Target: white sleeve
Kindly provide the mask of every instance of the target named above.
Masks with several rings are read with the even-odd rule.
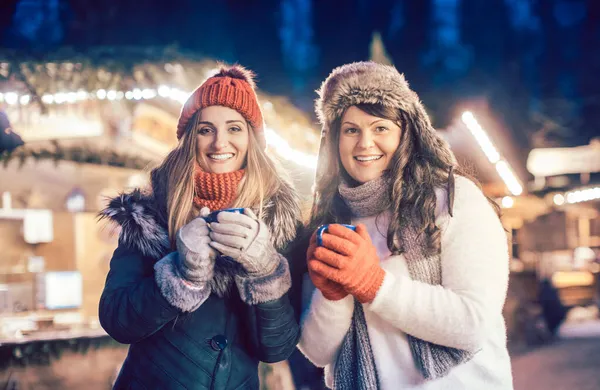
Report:
[[[314,364],[319,367],[324,367],[333,363],[344,338],[350,327],[354,308],[354,301],[351,295],[337,301],[331,301],[325,298],[317,288],[312,297],[310,306],[302,320],[301,327],[301,336],[298,347],[303,354]]]
[[[406,276],[395,276],[387,272],[382,285],[375,299],[367,308],[406,333],[423,340],[450,347],[471,351],[479,350],[487,336],[488,325],[501,314],[506,295],[509,272],[509,260],[507,236],[496,213],[476,185],[468,179],[457,177],[454,216],[449,218],[442,232],[441,262],[442,266],[442,285],[435,286],[413,280]]]

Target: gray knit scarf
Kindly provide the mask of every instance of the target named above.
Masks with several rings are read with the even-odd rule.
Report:
[[[380,388],[372,349],[369,338],[362,304],[355,300],[354,311],[351,326],[345,337],[339,352],[335,367],[333,389],[354,389],[367,390]],[[432,343],[407,335],[415,365],[426,380],[436,379],[445,376],[454,367],[470,360],[474,354],[469,352]],[[387,174],[379,178],[356,187],[351,187],[344,181],[340,184],[338,191],[352,217],[369,217],[385,211],[391,195],[391,179]],[[433,285],[441,285],[441,259],[439,254],[432,256],[426,255],[424,237],[419,234],[416,227],[408,225],[402,229],[400,236],[405,246],[405,257],[410,277],[415,280]]]

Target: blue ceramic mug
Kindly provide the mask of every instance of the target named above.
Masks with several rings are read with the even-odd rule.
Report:
[[[229,212],[233,213],[242,214],[244,213],[244,208],[230,208],[226,209],[218,210],[212,212],[207,216],[202,218],[208,223],[212,223],[217,222],[217,215],[221,212]]]
[[[328,232],[329,224],[327,224],[319,227],[317,231],[317,245],[321,247],[323,243],[322,240],[323,233]],[[347,224],[341,224],[341,226],[343,226],[354,231],[356,230],[356,226]]]
[[[244,213],[244,208],[227,208],[229,209],[216,210],[212,212],[207,216],[202,218],[208,223],[208,224],[218,222],[217,217],[220,212],[229,212],[233,213],[242,214]],[[227,256],[225,256],[219,253],[218,258],[218,260],[224,260],[230,262],[234,264],[237,264],[233,259]]]

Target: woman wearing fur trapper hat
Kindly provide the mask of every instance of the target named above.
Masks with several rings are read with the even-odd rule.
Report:
[[[288,261],[281,254],[295,237],[300,218],[299,206],[295,192],[287,180],[282,177],[265,151],[264,125],[251,73],[239,66],[224,67],[194,91],[183,107],[177,130],[178,144],[151,174],[151,188],[147,191],[136,191],[113,199],[100,215],[121,225],[119,244],[110,263],[110,269],[100,303],[100,322],[109,335],[121,343],[132,344],[115,385],[115,389],[259,389],[257,363],[284,361],[295,349],[299,336],[299,327],[287,295],[291,282]],[[234,207],[244,209],[241,213],[222,211],[215,215],[207,213]]]
[[[502,314],[508,279],[508,256],[507,239],[495,207],[489,203],[473,179],[461,170],[448,146],[435,131],[418,97],[395,68],[370,62],[362,62],[342,66],[334,70],[321,87],[316,107],[323,131],[309,233],[324,224],[331,224],[318,246],[315,233],[311,237],[306,256],[308,273],[316,289],[302,320],[301,351],[317,366],[325,367],[327,385],[336,389],[512,389],[511,369]],[[357,226],[355,231],[340,225],[349,223]]]

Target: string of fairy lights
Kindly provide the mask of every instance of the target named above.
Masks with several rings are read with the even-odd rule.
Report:
[[[59,104],[72,104],[83,101],[90,100],[102,100],[117,101],[125,99],[128,100],[146,100],[153,99],[158,97],[171,99],[181,104],[185,102],[190,93],[182,90],[164,85],[162,85],[157,88],[136,88],[126,91],[110,89],[100,89],[93,91],[88,91],[81,89],[74,91],[62,92],[43,94],[40,98],[43,103],[48,105]],[[19,104],[24,106],[29,105],[32,101],[31,95],[27,94],[20,94],[16,92],[0,92],[0,103],[5,103],[9,105],[15,105]]]

